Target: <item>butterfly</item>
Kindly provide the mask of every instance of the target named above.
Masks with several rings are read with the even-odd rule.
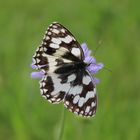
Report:
[[[63,102],[65,107],[72,112],[78,115],[85,117],[90,117],[95,115],[97,107],[96,85],[95,84],[92,80],[92,76],[90,72],[86,68],[91,64],[84,61],[85,57],[83,50],[78,42],[69,30],[59,23],[55,22],[53,22],[49,27],[45,33],[43,40],[41,44],[37,49],[33,57],[34,64],[37,68],[43,72],[43,76],[40,82],[40,92],[42,96],[50,102],[56,104],[54,103],[58,103]]]

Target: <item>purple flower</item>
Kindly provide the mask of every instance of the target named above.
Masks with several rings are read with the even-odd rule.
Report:
[[[85,59],[84,58],[84,62],[88,64],[89,65],[85,68],[92,74],[96,74],[99,70],[103,68],[104,65],[101,63],[97,63],[95,58],[91,56],[91,52],[88,48],[86,44],[87,43],[83,43],[82,45],[81,43],[81,46],[83,50]],[[44,75],[44,73],[40,71],[41,72],[32,72],[31,75],[32,78],[42,78]],[[98,84],[100,82],[99,79],[98,79],[94,77],[93,79],[92,77],[92,80],[94,84]],[[31,65],[31,66],[33,69],[37,69],[38,67],[34,64],[34,60]]]
[[[44,73],[40,71],[41,72],[32,72],[31,75],[32,78],[42,78],[44,75]]]
[[[89,64],[86,69],[92,74],[96,74],[99,70],[103,68],[104,65],[101,63],[97,63],[95,58],[91,56],[91,52],[88,48],[86,44],[87,43],[83,43],[82,45],[81,43],[81,46],[83,50],[85,58],[84,61],[85,63]],[[98,84],[100,82],[99,79],[98,79],[94,77],[93,80],[92,78],[93,83]]]

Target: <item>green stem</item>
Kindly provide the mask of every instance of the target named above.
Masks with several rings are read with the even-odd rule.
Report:
[[[62,140],[63,132],[64,132],[64,128],[65,116],[65,108],[63,107],[61,119],[61,121],[59,133],[58,140]]]

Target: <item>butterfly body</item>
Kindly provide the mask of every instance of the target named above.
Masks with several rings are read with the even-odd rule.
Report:
[[[65,107],[76,114],[79,115],[86,117],[90,117],[95,115],[97,106],[96,87],[92,80],[92,77],[90,73],[87,69],[87,67],[91,64],[89,63],[84,62],[85,57],[84,53],[81,47],[74,37],[64,26],[59,23],[54,22],[56,23],[51,24],[48,29],[43,39],[42,43],[36,51],[33,57],[34,63],[35,66],[44,73],[44,75],[41,80],[40,83],[40,91],[42,96],[46,98],[49,102],[53,103],[57,103],[64,102]]]
[[[82,62],[74,62],[76,63],[64,64],[63,67],[61,67],[57,69],[56,69],[55,73],[59,74],[72,73],[77,72],[81,71],[79,72],[85,71],[86,67],[86,64]]]

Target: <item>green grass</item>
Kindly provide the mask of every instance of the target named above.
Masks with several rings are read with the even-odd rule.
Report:
[[[90,120],[77,117],[68,111],[65,111],[66,115],[64,127],[63,140],[104,140],[140,140],[140,85],[140,62],[140,19],[139,0],[110,1],[108,0],[101,1],[97,0],[76,0],[67,1],[63,0],[56,1],[54,0],[49,1],[37,0],[26,0],[22,1],[15,0],[11,1],[1,1],[0,8],[0,140],[53,140],[57,139],[60,126],[61,113],[63,109],[63,104],[53,105],[49,103],[39,95],[39,89],[38,80],[31,79],[30,76],[31,71],[30,64],[32,60],[32,56],[37,47],[40,43],[44,33],[50,23],[54,21],[58,21],[66,26],[75,35],[79,42],[86,42],[91,49],[94,50],[101,40],[102,43],[96,55],[97,60],[104,63],[106,67],[113,71],[110,73],[104,69],[99,72],[96,77],[100,78],[101,82],[98,86],[98,108],[96,117],[89,119]]]

